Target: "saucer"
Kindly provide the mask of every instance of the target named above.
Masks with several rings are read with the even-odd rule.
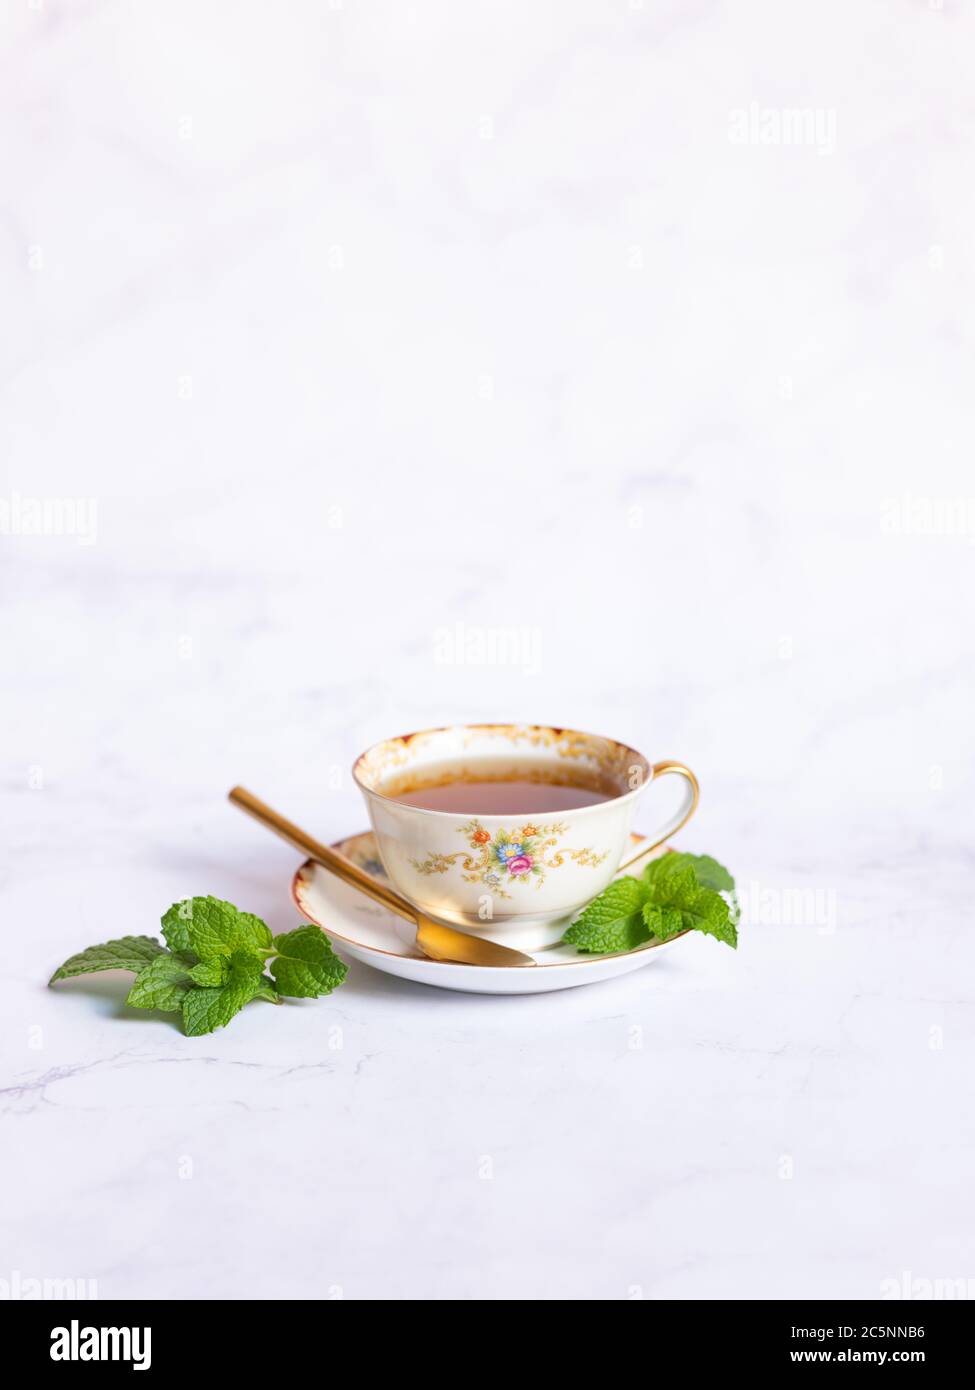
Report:
[[[410,924],[341,881],[318,863],[309,859],[296,872],[291,891],[301,913],[324,929],[343,953],[384,972],[439,988],[490,994],[530,994],[580,986],[610,979],[648,965],[680,938],[675,937],[665,943],[652,941],[627,953],[581,954],[573,946],[555,945],[530,953],[537,967],[492,967],[433,961],[415,947],[415,931]],[[334,843],[333,848],[357,864],[379,882],[389,883],[371,830]],[[631,835],[632,844],[639,843],[641,836]]]

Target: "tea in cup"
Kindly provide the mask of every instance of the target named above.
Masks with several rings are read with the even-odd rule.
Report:
[[[558,940],[571,916],[601,892],[618,872],[646,856],[684,824],[696,808],[700,789],[692,771],[673,760],[652,764],[634,748],[606,737],[539,725],[460,725],[418,732],[378,743],[359,756],[352,773],[364,796],[383,863],[392,884],[420,910],[436,920],[519,949],[537,950]],[[686,781],[683,803],[667,823],[633,848],[629,835],[637,803],[650,781],[669,773]]]

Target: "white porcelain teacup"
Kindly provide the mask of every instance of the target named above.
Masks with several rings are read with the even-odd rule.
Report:
[[[652,764],[633,748],[609,738],[546,726],[505,724],[459,726],[418,732],[378,743],[359,756],[352,773],[364,795],[384,866],[394,886],[427,915],[478,935],[526,950],[538,949],[559,939],[567,919],[606,887],[613,877],[662,843],[689,819],[698,804],[698,783],[691,770],[673,760]],[[434,810],[396,799],[418,787],[450,787],[451,801],[463,806],[464,786],[485,780],[539,785],[539,804],[544,806],[548,788],[599,787],[600,800],[570,809],[492,814],[467,810]],[[630,849],[629,836],[637,799],[653,779],[674,772],[686,780],[684,801],[666,825]],[[564,803],[569,794],[551,793],[553,801]]]

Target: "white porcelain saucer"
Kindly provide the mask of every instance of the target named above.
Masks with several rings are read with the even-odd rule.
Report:
[[[488,967],[432,961],[415,948],[415,933],[410,924],[362,895],[310,859],[296,872],[292,887],[293,898],[303,914],[324,929],[343,953],[387,973],[437,987],[461,991],[494,994],[529,994],[585,985],[613,978],[645,966],[678,941],[651,942],[630,952],[599,955],[580,954],[574,947],[557,945],[532,953],[537,967]],[[382,882],[389,882],[370,831],[337,842],[333,847]],[[642,837],[633,835],[634,844]]]

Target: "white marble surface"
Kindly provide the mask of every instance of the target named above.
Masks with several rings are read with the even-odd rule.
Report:
[[[101,1296],[626,1297],[878,1296],[887,1278],[973,1278],[972,572],[973,504],[954,527],[943,508],[972,497],[973,12],[960,4],[586,3],[21,3],[4,3],[0,177],[3,745],[3,957],[0,1277],[94,1279]],[[44,989],[50,969],[84,943],[153,929],[174,898],[214,892],[288,928],[294,855],[226,806],[224,792],[239,780],[332,838],[365,823],[347,765],[375,737],[431,724],[489,717],[538,719],[614,733],[699,771],[704,804],[682,842],[728,861],[746,892],[741,950],[693,939],[652,970],[565,995],[507,1000],[430,992],[354,966],[341,993],[322,1003],[251,1007],[224,1032],[190,1041],[168,1019],[124,1010],[121,977]],[[497,628],[526,638],[518,660],[477,662],[477,644]],[[49,504],[94,499],[60,536]],[[31,499],[49,503],[47,534],[27,534]],[[798,143],[783,143],[790,108],[811,112]]]

